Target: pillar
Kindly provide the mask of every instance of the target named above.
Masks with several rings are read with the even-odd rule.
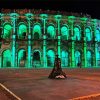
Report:
[[[84,50],[84,66],[86,69],[87,65],[87,45],[86,40],[87,42],[86,38],[85,29],[86,24],[84,22],[84,42],[83,46]]]
[[[16,66],[16,41],[15,43],[16,39],[16,35],[14,33],[12,36],[12,53],[11,51],[12,55],[12,67],[15,68]]]
[[[57,25],[57,53],[59,58],[61,58],[61,37],[60,34],[61,36],[60,31],[60,21],[62,16],[60,15],[55,15],[55,17]]]
[[[97,22],[96,24],[97,20],[95,19],[93,19],[93,25],[94,33],[93,31],[94,38],[93,38],[95,42],[94,42],[93,46],[94,44],[94,49],[93,47],[94,51],[93,62],[93,67],[97,67],[97,48],[96,35],[96,26]]]
[[[27,58],[28,56],[27,61],[27,66],[28,68],[32,68],[32,59],[31,55],[32,51],[31,40],[32,39],[31,32],[31,20],[33,19],[33,15],[32,12],[31,14],[29,9],[29,12],[29,13],[25,14],[26,18],[28,22],[28,51]]]
[[[12,62],[11,66],[14,68],[17,66],[16,62],[17,64],[16,57],[16,20],[18,16],[18,14],[16,13],[12,13],[10,14],[13,25],[13,30],[12,39],[11,43],[12,41],[12,51],[11,49],[12,53],[11,51],[12,57],[11,63]]]
[[[46,68],[47,68],[47,54],[46,49],[47,51],[47,47],[46,43],[47,45],[46,36],[46,22],[48,15],[46,14],[40,14],[40,17],[43,23],[43,60],[42,58],[43,62],[43,67]]]
[[[85,31],[87,18],[83,17],[84,18],[81,18],[83,26],[83,43],[84,41],[83,46],[83,64],[84,62],[83,67],[85,67],[86,69],[87,65],[87,49],[86,36]]]
[[[74,39],[73,28],[74,18],[76,17],[72,16],[70,16],[69,15],[68,20],[70,24],[71,34],[71,64],[70,64],[73,69],[75,66],[75,53],[74,55],[75,51],[75,46]]]
[[[47,62],[46,49],[46,35],[44,33],[43,38],[43,67],[46,68],[47,66]]]
[[[27,61],[28,65],[28,68],[31,68],[32,66],[32,65],[31,52],[32,52],[31,47],[31,33],[30,35],[31,31],[30,20],[29,18],[28,21],[28,29],[29,27],[28,31],[29,35],[28,33],[28,63]]]
[[[31,68],[32,67],[31,56],[31,51],[32,53],[31,48],[31,35],[29,33],[28,38],[28,68]]]

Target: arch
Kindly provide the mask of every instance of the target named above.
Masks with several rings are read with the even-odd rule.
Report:
[[[20,39],[24,39],[27,33],[27,26],[23,23],[21,23],[18,27],[18,36]]]
[[[23,49],[19,49],[18,52],[18,66],[21,67],[25,67],[26,63],[26,53],[25,49],[21,48]]]
[[[96,41],[98,41],[99,43],[100,39],[100,29],[97,28],[96,31]]]
[[[92,39],[91,28],[90,27],[86,27],[85,29],[85,33],[86,39],[87,41],[91,41]]]
[[[41,63],[41,52],[40,51],[36,49],[36,50],[33,51],[33,58],[32,63],[33,67],[36,67],[34,68],[39,67],[40,67]]]
[[[3,28],[3,37],[4,39],[9,38],[10,38],[10,37],[12,33],[13,29],[11,25],[12,24],[6,23]]]
[[[65,25],[61,27],[61,36],[62,34],[61,38],[65,40],[68,40],[69,35],[69,31],[67,25],[66,27]]]
[[[54,65],[55,56],[55,52],[51,49],[49,49],[47,53],[47,66],[49,67],[53,67]]]
[[[54,39],[55,37],[55,27],[53,25],[49,25],[47,28],[47,34],[48,38],[50,38]]]
[[[89,49],[87,52],[87,56],[86,54],[87,58],[87,67],[91,67],[92,65],[92,53]]]
[[[97,66],[100,66],[100,45],[98,44],[96,44],[96,56]]]
[[[63,50],[61,54],[61,66],[64,67],[68,67],[69,63],[69,53],[65,50]]]
[[[5,67],[11,67],[11,51],[8,49],[7,49],[3,51],[2,54],[2,66]]]
[[[74,40],[81,40],[81,36],[80,29],[78,26],[75,26],[74,29]]]
[[[80,51],[76,50],[78,51],[75,51],[75,66],[79,67],[79,64],[81,64],[81,55]]]
[[[33,32],[32,37],[35,39],[39,39],[41,37],[42,29],[41,31],[41,26],[39,24],[35,24],[33,27],[32,34]]]

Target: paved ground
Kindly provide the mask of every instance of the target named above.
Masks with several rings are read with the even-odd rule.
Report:
[[[82,96],[86,96],[88,95],[100,93],[100,69],[64,69],[64,71],[66,74],[68,78],[67,79],[59,80],[55,79],[57,80],[48,79],[48,76],[51,71],[51,69],[0,69],[0,83],[1,83],[7,87],[9,89],[23,100],[68,100],[74,98],[76,98]],[[1,100],[5,100],[7,99],[3,99]],[[3,92],[2,95],[4,95]],[[8,98],[7,100],[9,100]]]

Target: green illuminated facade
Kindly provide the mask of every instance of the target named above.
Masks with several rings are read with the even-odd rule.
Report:
[[[14,10],[3,10],[0,14],[0,64],[0,68],[9,68],[7,67],[14,68],[19,68],[23,67],[28,68],[52,68],[54,64],[55,55],[58,54],[61,59],[62,67],[65,68],[77,68],[79,63],[81,63],[81,67],[86,68],[91,68],[100,67],[100,20],[96,19],[92,19],[89,15],[89,17],[77,15],[73,13],[74,14],[66,13],[65,15],[60,13],[54,14],[47,11],[40,11],[32,9],[31,10],[21,9],[18,9]]]

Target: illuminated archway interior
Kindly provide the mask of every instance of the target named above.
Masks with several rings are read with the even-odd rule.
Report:
[[[48,50],[47,55],[47,60],[48,62],[47,63],[49,67],[53,67],[54,66],[55,54],[53,50]]]
[[[62,26],[64,27],[61,27],[61,31],[62,39],[67,40],[68,40],[69,35],[68,28],[66,26]]]
[[[25,38],[25,37],[27,33],[27,26],[24,24],[20,24],[22,25],[19,25],[18,33],[18,37],[21,39]]]
[[[2,57],[3,63],[3,67],[11,67],[11,54],[10,49],[9,51],[8,49],[4,51]]]
[[[41,26],[39,25],[35,25],[33,28],[33,38],[35,39],[39,39],[41,36]]]
[[[47,30],[48,38],[52,38],[52,40],[55,36],[55,28],[51,25],[47,27]]]
[[[9,24],[5,24],[4,26],[4,30],[3,37],[4,39],[9,38],[10,38],[12,31],[12,26]]]
[[[61,63],[62,67],[68,67],[69,62],[68,58],[69,60],[68,52],[64,50],[63,50],[61,54],[62,55],[61,58]]]
[[[79,63],[81,63],[81,55],[79,51],[75,51],[75,66],[78,66]]]
[[[20,66],[24,67],[25,66],[26,56],[26,51],[24,49],[20,49],[18,52],[18,66]]]

